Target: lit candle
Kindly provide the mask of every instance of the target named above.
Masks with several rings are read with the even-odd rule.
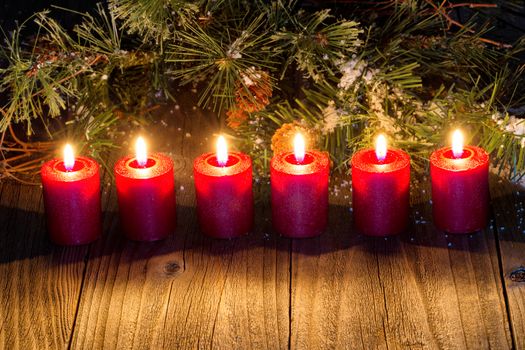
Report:
[[[194,160],[194,175],[198,216],[202,232],[211,237],[227,239],[237,237],[248,233],[252,229],[253,221],[252,163],[250,157],[242,153],[236,152],[228,152],[226,142],[223,136],[218,137],[216,153],[205,153]]]
[[[352,171],[352,200],[354,221],[357,229],[364,234],[372,236],[384,236],[398,234],[402,232],[407,228],[409,215],[410,156],[405,152],[395,149],[388,149],[385,135],[378,135],[375,149],[366,149],[356,152],[351,159]]]
[[[161,153],[148,155],[145,140],[140,136],[135,143],[136,154],[127,156],[117,161],[114,170],[118,199],[121,226],[124,233],[129,239],[139,241],[153,241],[165,238],[176,230],[176,205],[173,163],[169,157]]]
[[[440,229],[452,233],[467,233],[476,231],[485,227],[488,219],[489,203],[489,188],[488,183],[489,155],[485,150],[474,146],[464,146],[463,134],[457,129],[453,134],[452,147],[446,147],[433,152],[430,158],[434,225]]]
[[[52,241],[58,244],[67,245],[77,245],[90,243],[100,237],[101,233],[100,177],[98,164],[92,159],[85,157],[75,157],[72,148],[69,144],[65,146],[63,159],[54,159],[43,164],[41,169],[44,203],[46,214],[48,232]]]
[[[294,152],[285,152],[275,155],[271,161],[271,192],[272,222],[275,230],[284,236],[294,238],[303,238],[316,236],[322,233],[326,229],[328,218],[328,203],[329,159],[325,153],[313,150],[306,151],[305,142],[303,136],[299,134],[294,137]]]

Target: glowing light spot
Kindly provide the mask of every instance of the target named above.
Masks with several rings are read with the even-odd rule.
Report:
[[[382,161],[385,160],[387,153],[387,142],[385,137],[383,134],[379,134],[376,140],[375,147],[375,151],[378,161]]]
[[[463,135],[459,129],[456,129],[453,134],[452,137],[452,152],[455,158],[459,158],[463,155],[464,143],[464,139]]]
[[[294,153],[296,161],[299,163],[303,162],[305,157],[305,141],[303,135],[299,133],[295,135],[294,140]]]
[[[66,144],[64,148],[64,166],[67,171],[71,171],[74,167],[75,163],[75,158],[73,149],[71,145],[70,144]]]
[[[218,137],[216,147],[216,154],[217,162],[220,166],[224,166],[227,164],[228,160],[228,153],[227,144],[225,139],[222,135]]]
[[[142,137],[138,137],[135,145],[136,157],[137,162],[139,166],[144,167],[147,163],[148,160],[147,149],[145,141]]]

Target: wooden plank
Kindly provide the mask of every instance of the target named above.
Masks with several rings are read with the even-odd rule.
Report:
[[[218,128],[214,117],[193,109],[191,102],[196,99],[182,97],[180,110],[165,111],[167,126],[162,126],[155,134],[157,144],[172,151],[177,164],[176,181],[178,208],[177,234],[164,241],[147,244],[126,241],[119,232],[116,214],[116,201],[114,189],[109,193],[108,200],[113,206],[107,220],[106,237],[95,245],[88,266],[72,344],[72,348],[206,348],[214,346],[221,348],[284,348],[288,347],[289,303],[289,241],[267,236],[268,228],[268,208],[259,205],[255,234],[236,240],[220,241],[203,237],[198,230],[194,206],[194,193],[192,175],[192,160],[199,154],[211,148],[212,132]]]
[[[318,238],[292,241],[271,234],[268,206],[258,204],[255,234],[237,240],[219,241],[203,237],[198,231],[195,214],[191,163],[194,157],[210,147],[212,131],[218,128],[213,119],[193,109],[189,102],[181,108],[183,119],[166,109],[164,119],[153,132],[155,147],[171,150],[176,164],[179,212],[177,234],[165,241],[150,244],[128,242],[119,234],[115,192],[108,180],[104,180],[105,237],[91,247],[83,285],[84,260],[89,248],[58,248],[51,245],[44,234],[40,189],[1,183],[0,212],[0,343],[3,347],[142,348],[349,348],[511,348],[513,332],[518,348],[523,347],[523,289],[521,284],[512,285],[506,278],[506,290],[502,289],[501,275],[507,277],[523,257],[523,242],[514,236],[520,232],[514,229],[508,240],[498,231],[499,243],[490,229],[469,236],[447,236],[432,228],[427,185],[413,191],[414,225],[410,232],[400,237],[385,239],[371,239],[352,233],[349,184],[342,178],[335,179],[332,189],[329,233]],[[511,191],[501,195],[499,184],[493,191],[495,209],[507,221],[523,213],[523,196]],[[514,212],[508,208],[511,199],[517,205]],[[498,244],[502,247],[502,265],[497,252]],[[505,304],[505,291],[509,300],[510,315]],[[505,246],[508,242],[511,249],[506,260]],[[509,329],[509,315],[513,322],[512,333]],[[79,293],[78,317],[75,312]]]
[[[491,178],[491,193],[493,200],[493,208],[495,216],[495,221],[494,225],[497,232],[499,246],[501,265],[501,273],[504,283],[505,293],[507,300],[513,335],[516,349],[525,349],[525,222],[525,189],[500,179]]]
[[[324,236],[310,240],[294,241],[292,249],[292,304],[291,343],[293,348],[412,348],[481,349],[488,348],[506,349],[512,346],[499,273],[494,233],[489,229],[473,235],[461,236],[446,235],[432,227],[428,182],[413,191],[413,226],[407,234],[391,238],[367,238],[351,230],[350,185],[340,178],[336,183],[337,195],[332,190],[330,214],[330,229]]]
[[[47,348],[62,349],[67,347],[72,330],[85,267],[84,260],[88,247],[55,247],[48,239],[45,228],[41,190],[38,186],[26,186],[11,182],[5,182],[1,185],[0,204],[0,349],[42,349]]]

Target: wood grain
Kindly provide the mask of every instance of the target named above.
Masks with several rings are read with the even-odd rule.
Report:
[[[512,346],[498,269],[497,254],[493,232],[489,230],[466,236],[450,236],[436,230],[432,226],[427,184],[413,192],[413,226],[405,236],[388,238],[367,238],[351,230],[349,186],[342,186],[342,179],[335,183],[338,195],[332,195],[331,222],[330,230],[323,237],[293,242],[292,273],[292,306],[291,343],[293,348],[375,348],[482,349],[489,348],[506,349]]]
[[[289,241],[268,236],[267,208],[262,204],[257,210],[257,227],[254,234],[237,240],[223,241],[206,238],[199,232],[194,207],[194,193],[192,177],[192,162],[197,155],[212,148],[212,135],[218,124],[212,116],[204,115],[183,98],[178,111],[167,111],[167,127],[158,131],[160,136],[154,142],[171,150],[178,166],[176,170],[176,181],[178,208],[177,234],[164,241],[150,244],[128,242],[120,236],[115,206],[106,217],[106,237],[94,246],[89,261],[72,344],[72,348],[170,348],[284,348],[288,347],[289,274]],[[112,190],[108,197],[109,202],[116,203],[115,194]]]
[[[491,187],[492,205],[495,216],[494,228],[497,232],[501,265],[501,274],[504,285],[504,291],[507,298],[507,305],[512,327],[512,332],[516,349],[525,349],[525,343],[525,223],[525,190],[506,181],[493,177],[491,181]],[[523,270],[523,275],[519,274]]]
[[[41,188],[33,186],[25,186],[10,182],[2,182],[1,186],[0,203],[0,349],[62,349],[66,347],[70,338],[82,282],[87,247],[56,247],[48,240],[45,228]]]
[[[213,133],[220,129],[210,112],[193,109],[194,96],[182,94],[179,109],[168,106],[159,112],[162,120],[141,133],[148,135],[151,148],[168,152],[175,162],[178,209],[176,234],[161,242],[137,243],[126,240],[120,232],[115,189],[107,175],[103,181],[104,237],[89,247],[65,248],[54,246],[48,241],[44,227],[41,188],[0,182],[0,348],[42,348],[167,349],[206,348],[235,349],[331,348],[366,349],[494,349],[525,348],[525,283],[510,278],[524,264],[525,238],[525,192],[497,179],[492,180],[493,224],[485,230],[471,235],[446,235],[432,227],[429,197],[429,179],[422,178],[412,192],[412,226],[407,234],[386,239],[367,238],[353,231],[349,176],[336,176],[331,180],[330,225],[327,233],[314,239],[292,240],[279,237],[271,230],[270,211],[265,201],[257,202],[255,233],[237,240],[223,241],[204,237],[199,231],[196,217],[191,162],[199,154],[213,148]]]

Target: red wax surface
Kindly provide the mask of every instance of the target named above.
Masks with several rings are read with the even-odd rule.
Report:
[[[284,236],[292,238],[305,238],[320,235],[326,228],[328,220],[328,200],[329,160],[327,154],[316,151],[307,151],[303,162],[297,163],[293,152],[283,153],[274,156],[271,161],[271,193],[272,221],[274,229]]]
[[[399,234],[407,228],[409,217],[410,157],[406,152],[394,149],[388,149],[386,157],[383,161],[379,161],[374,149],[365,149],[355,153],[351,160],[352,168],[352,192],[353,214],[356,227],[362,233],[372,236],[383,236]]]
[[[202,232],[211,237],[226,239],[237,237],[248,233],[253,228],[253,202],[252,179],[252,163],[250,157],[242,153],[230,152],[227,163],[223,166],[218,165],[215,153],[203,154],[194,160],[194,175],[197,205],[197,211]]]
[[[41,169],[41,176],[48,231],[52,242],[63,245],[79,245],[89,243],[99,238],[101,234],[101,210],[99,165],[93,160],[86,157],[76,157],[73,169],[67,172],[63,160],[55,159],[45,163]]]
[[[462,156],[459,160],[454,158],[450,147],[440,149],[432,153],[430,160],[431,165],[432,195],[434,224],[440,229],[452,233],[468,233],[482,229],[487,225],[489,208],[489,187],[488,183],[489,157],[486,151],[478,147],[466,146]]]
[[[176,205],[173,163],[169,157],[160,153],[156,153],[148,156],[147,164],[141,168],[133,156],[128,156],[121,159],[116,163],[114,169],[118,198],[121,226],[125,235],[131,240],[140,241],[153,241],[162,239],[173,233],[176,227]]]

